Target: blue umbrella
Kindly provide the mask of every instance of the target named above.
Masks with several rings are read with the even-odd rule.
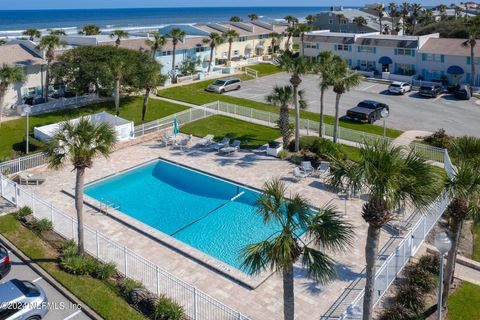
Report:
[[[177,119],[175,115],[173,122],[173,133],[175,137],[179,132],[179,124]]]

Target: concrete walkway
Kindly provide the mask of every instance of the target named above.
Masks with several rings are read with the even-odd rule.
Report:
[[[398,146],[407,146],[411,143],[418,139],[416,138],[418,137],[422,137],[427,136],[432,134],[432,132],[426,131],[414,130],[410,130],[402,133],[400,136],[393,140],[392,144]]]

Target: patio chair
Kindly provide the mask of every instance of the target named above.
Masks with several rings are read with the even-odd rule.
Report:
[[[330,172],[330,162],[326,161],[321,161],[320,165],[319,166],[316,171],[319,177],[323,179],[327,177]]]
[[[295,167],[293,171],[293,175],[297,180],[298,181],[305,179],[307,177],[307,173],[306,175],[305,173],[301,171],[299,167]]]
[[[173,142],[170,136],[165,135],[161,137],[160,141],[162,145],[163,146],[165,147],[172,144]]]
[[[226,137],[224,137],[221,141],[212,145],[211,144],[211,148],[218,151],[222,148],[223,148],[229,145],[230,141],[230,138]]]
[[[231,145],[220,149],[219,152],[222,153],[228,154],[233,153],[239,150],[241,142],[238,140],[234,140],[234,141]]]
[[[304,172],[304,173],[308,175],[312,174],[315,170],[312,165],[310,161],[302,161],[300,168],[300,170]]]
[[[17,174],[17,179],[19,183],[19,184],[23,184],[27,185],[30,184],[34,184],[38,185],[43,183],[47,180],[46,179],[43,175],[39,175],[31,174],[25,172],[21,172]]]
[[[211,134],[209,134],[207,135],[199,141],[198,141],[197,145],[200,146],[205,147],[211,145],[213,142],[214,136]]]

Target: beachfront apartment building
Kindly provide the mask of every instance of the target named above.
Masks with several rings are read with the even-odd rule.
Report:
[[[9,86],[4,99],[4,113],[11,113],[17,104],[22,104],[23,98],[31,96],[42,96],[45,79],[46,61],[43,57],[41,52],[36,49],[36,45],[32,42],[28,41],[13,41],[7,42],[7,44],[0,46],[0,65],[17,66],[22,67],[25,75],[25,82],[21,83],[15,83]]]
[[[439,34],[432,34],[421,36],[403,36],[381,35],[377,33],[360,34],[331,32],[327,30],[310,32],[306,34],[304,44],[304,56],[316,58],[320,52],[328,50],[344,58],[351,68],[370,76],[377,76],[385,79],[410,82],[415,79],[430,81],[447,81],[451,83],[468,83],[470,79],[470,59],[469,50],[460,44],[466,40],[439,38]],[[477,75],[475,81],[476,85],[480,84],[480,79]],[[475,63],[480,63],[479,59],[475,59]]]

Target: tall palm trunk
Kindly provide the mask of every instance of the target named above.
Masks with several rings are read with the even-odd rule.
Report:
[[[475,59],[474,61],[475,56],[474,51],[475,47],[475,43],[472,43],[472,41],[470,41],[470,53],[471,71],[471,75],[470,84],[472,88],[475,84]],[[475,41],[474,39],[473,41]]]
[[[337,143],[338,138],[339,120],[339,105],[341,96],[342,95],[338,93],[336,94],[335,109],[334,130],[333,135],[333,142],[336,143]]]
[[[151,84],[147,84],[145,89],[145,93],[143,101],[142,110],[142,121],[146,120],[145,119],[146,114],[148,105],[149,97],[151,90]]]
[[[294,320],[294,278],[293,265],[291,265],[284,269],[282,273],[283,273],[283,286],[284,320]]]
[[[116,115],[119,116],[120,110],[120,80],[121,78],[119,74],[118,73],[115,77],[115,94],[114,92],[115,98],[115,105]]]
[[[48,91],[50,79],[50,62],[51,61],[47,60],[47,64],[45,76],[46,80],[45,78],[44,95],[45,101],[48,102]]]
[[[319,137],[323,137],[323,132],[324,114],[324,97],[325,89],[323,88],[321,88],[320,103],[320,114],[319,133]]]
[[[302,56],[304,56],[304,34],[302,34],[301,37],[302,52]]]
[[[287,37],[287,40],[285,46],[285,50],[288,51],[289,51],[290,44],[291,34],[290,32]]]
[[[4,104],[6,89],[4,91],[1,85],[0,83],[0,127],[1,127],[3,115]]]
[[[176,79],[176,70],[175,66],[176,60],[176,44],[177,43],[173,42],[172,59],[172,65],[173,79]]]
[[[271,41],[272,49],[272,55],[276,54],[275,53],[275,40],[276,39],[272,38],[272,43]]]
[[[450,287],[454,277],[454,271],[457,253],[461,232],[463,221],[453,218],[451,222],[450,229],[451,247],[448,253],[443,282],[442,307],[444,309],[448,307],[448,298],[450,290]]]
[[[230,40],[229,41],[229,45],[228,56],[227,61],[230,61],[231,59],[231,54],[232,42],[234,41]]]
[[[214,53],[214,46],[210,46],[210,60],[208,66],[207,72],[210,72],[211,68],[212,61]]]
[[[289,111],[288,106],[287,104],[283,104],[280,109],[279,126],[282,135],[284,148],[287,148],[289,143],[290,137],[290,128]]]
[[[77,213],[77,225],[78,231],[77,229],[78,237],[78,255],[81,256],[84,254],[84,240],[83,217],[83,197],[84,181],[85,167],[77,167],[76,170],[75,198],[75,206]]]
[[[295,152],[299,152],[299,144],[300,130],[299,126],[300,118],[300,112],[298,104],[298,85],[293,84],[293,89],[294,98],[295,118]]]
[[[364,297],[363,306],[363,320],[372,320],[373,318],[374,293],[375,287],[376,260],[378,254],[378,250],[380,233],[380,228],[369,225],[367,235],[367,241],[365,249],[366,265],[366,281]]]

